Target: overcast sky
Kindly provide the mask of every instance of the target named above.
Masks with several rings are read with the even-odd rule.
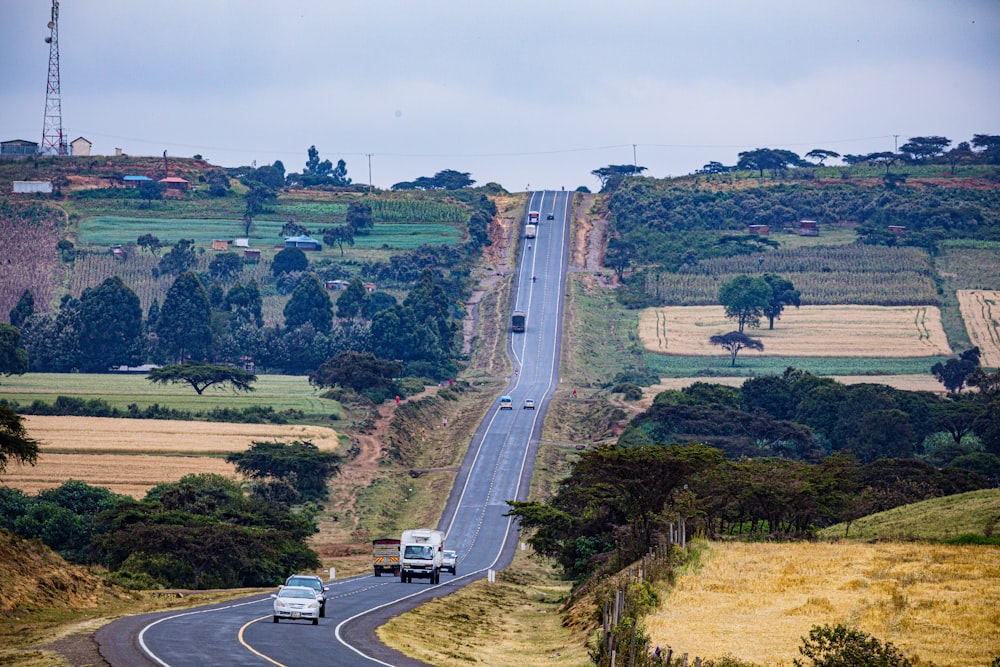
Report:
[[[607,164],[639,164],[656,177],[691,173],[710,161],[735,164],[738,152],[761,147],[789,149],[802,155],[815,148],[854,154],[890,150],[913,136],[944,135],[956,144],[978,134],[1000,134],[1000,0],[688,0],[547,0],[498,2],[429,0],[274,0],[62,0],[60,6],[61,106],[65,136],[89,138],[95,154],[113,154],[116,146],[133,155],[202,155],[216,165],[283,163],[288,171],[302,171],[310,144],[333,163],[343,158],[355,183],[373,182],[379,188],[449,169],[468,172],[477,183],[497,182],[512,190],[600,185],[589,172]],[[0,139],[42,140],[49,47],[44,41],[52,0],[0,0]]]

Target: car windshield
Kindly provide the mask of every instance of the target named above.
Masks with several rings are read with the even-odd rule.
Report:
[[[293,578],[288,581],[286,585],[293,586],[304,586],[318,590],[322,589],[322,583],[313,579],[299,579]]]
[[[404,558],[419,560],[433,560],[433,547],[421,545],[409,545],[405,547],[404,554]]]
[[[285,588],[281,593],[279,597],[286,598],[294,598],[315,599],[315,595],[311,590],[293,589],[289,589]]]
[[[445,551],[444,553],[444,557],[449,558],[455,558],[457,555],[455,551]]]

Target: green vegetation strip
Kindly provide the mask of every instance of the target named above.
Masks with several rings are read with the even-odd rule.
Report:
[[[771,357],[756,356],[752,353],[745,353],[739,356],[736,367],[731,367],[729,354],[709,357],[670,356],[648,352],[643,355],[645,365],[666,378],[695,377],[734,377],[769,375],[781,375],[789,366],[816,375],[872,375],[872,382],[878,382],[879,375],[927,375],[934,364],[946,362],[947,357],[897,358]]]
[[[5,378],[0,388],[0,398],[26,406],[37,400],[52,404],[59,395],[89,400],[98,398],[121,410],[134,403],[142,409],[154,404],[167,408],[192,412],[225,409],[239,410],[259,405],[270,407],[277,411],[298,410],[306,414],[309,422],[330,426],[329,415],[342,415],[341,406],[337,401],[321,398],[317,389],[309,384],[306,376],[260,375],[254,386],[256,390],[248,394],[235,394],[230,391],[207,390],[204,395],[198,396],[193,389],[185,385],[154,385],[145,379],[145,374],[55,374],[29,373],[24,375]]]

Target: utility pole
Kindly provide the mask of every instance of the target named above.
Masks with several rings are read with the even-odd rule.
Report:
[[[59,55],[58,38],[58,24],[59,0],[52,0],[51,19],[47,24],[51,34],[44,39],[50,46],[48,73],[41,153],[43,154],[64,156],[68,154],[67,143],[63,133],[61,109]]]
[[[371,195],[373,185],[372,184],[372,160],[373,154],[369,153],[365,153],[368,159],[369,186],[368,190]]]
[[[637,159],[636,144],[632,144],[633,150],[633,176],[636,175],[637,171]]]
[[[893,135],[894,139],[894,153],[898,153],[898,137],[901,135],[895,134]]]

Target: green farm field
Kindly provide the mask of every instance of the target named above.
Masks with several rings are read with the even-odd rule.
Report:
[[[184,218],[147,218],[100,215],[81,221],[78,232],[79,244],[86,246],[109,246],[113,244],[134,243],[139,236],[150,233],[165,244],[173,244],[182,238],[193,239],[198,246],[211,246],[212,240],[246,237],[242,220],[234,219]],[[359,248],[379,248],[410,249],[423,245],[455,244],[461,241],[462,233],[458,227],[442,223],[414,223],[376,223],[371,235],[355,237],[355,246]],[[267,248],[283,245],[281,231],[283,220],[254,219],[249,239],[250,247]],[[339,250],[328,246],[323,251],[339,255]],[[321,239],[318,229],[314,233]]]
[[[168,408],[193,412],[224,408],[239,410],[255,406],[268,406],[277,411],[294,409],[304,412],[306,423],[330,426],[333,414],[339,419],[345,415],[343,409],[337,401],[321,398],[319,390],[310,385],[306,376],[259,375],[253,392],[247,393],[208,389],[200,396],[188,385],[163,385],[150,383],[143,374],[66,374],[29,373],[19,376],[5,377],[0,385],[0,399],[16,402],[21,405],[30,405],[35,399],[51,404],[59,395],[74,397],[85,400],[102,399],[112,406],[123,410],[132,403],[142,408],[155,404]]]

